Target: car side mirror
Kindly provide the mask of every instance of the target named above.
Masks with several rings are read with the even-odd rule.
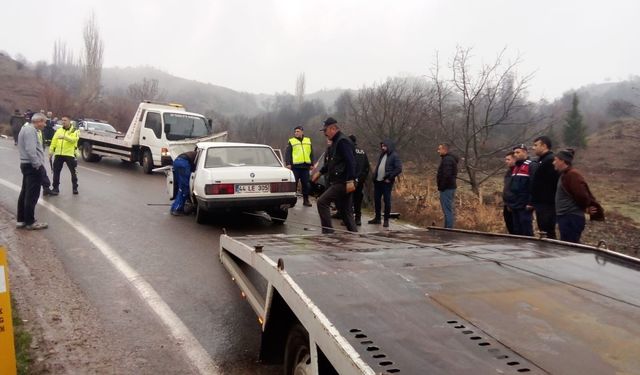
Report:
[[[164,131],[165,129],[165,134],[167,134],[171,132],[171,124],[165,124]]]

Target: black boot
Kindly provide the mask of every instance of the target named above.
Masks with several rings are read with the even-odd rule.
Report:
[[[388,228],[389,226],[389,220],[388,218],[384,218],[383,227]]]
[[[309,197],[307,196],[303,198],[303,206],[310,207],[312,207],[312,205],[310,201],[309,202]]]
[[[378,216],[375,217],[371,220],[368,221],[368,224],[381,224],[381,218]]]

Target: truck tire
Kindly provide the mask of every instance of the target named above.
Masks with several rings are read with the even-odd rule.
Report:
[[[101,157],[92,153],[92,144],[88,142],[84,142],[82,145],[81,150],[82,159],[87,162],[97,162],[101,160]]]
[[[309,337],[305,328],[297,322],[290,330],[287,338],[284,357],[284,375],[306,375],[312,373],[312,368],[310,350]]]
[[[202,208],[201,204],[197,203],[196,206],[196,222],[199,224],[206,224],[208,216],[208,215],[207,211],[203,208]]]
[[[271,218],[273,224],[280,225],[284,224],[288,216],[288,209],[274,208],[267,210],[267,212]]]
[[[151,174],[153,169],[154,169],[153,158],[151,153],[149,150],[145,150],[143,153],[141,165],[142,165],[144,173],[149,174]]]

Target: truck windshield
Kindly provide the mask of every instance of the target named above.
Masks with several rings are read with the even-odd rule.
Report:
[[[174,113],[165,113],[163,116],[164,119],[165,129],[167,129],[166,125],[170,125],[170,131],[165,133],[167,140],[181,140],[191,138],[196,138],[210,135],[212,131],[203,117]]]
[[[282,166],[274,153],[270,148],[264,147],[212,147],[207,150],[205,164],[205,168],[235,167],[250,166],[259,166],[280,167]]]

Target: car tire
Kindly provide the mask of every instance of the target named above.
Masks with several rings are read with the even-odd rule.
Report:
[[[271,209],[267,210],[267,214],[271,217],[272,222],[275,224],[280,225],[284,224],[288,216],[288,209],[272,208],[274,209]]]
[[[81,155],[83,160],[87,162],[97,162],[101,160],[101,157],[92,153],[92,144],[88,142],[84,142],[82,145],[81,150]]]
[[[153,158],[151,153],[148,149],[143,152],[142,161],[142,165],[144,173],[149,174],[151,174],[153,169],[154,169]]]
[[[207,216],[207,211],[203,208],[202,208],[201,204],[196,204],[196,212],[195,214],[196,218],[196,222],[199,224],[206,224],[207,222],[208,214]]]
[[[305,328],[301,324],[297,323],[290,329],[286,342],[284,358],[284,375],[305,374],[310,374],[312,369],[310,347],[308,334]]]

